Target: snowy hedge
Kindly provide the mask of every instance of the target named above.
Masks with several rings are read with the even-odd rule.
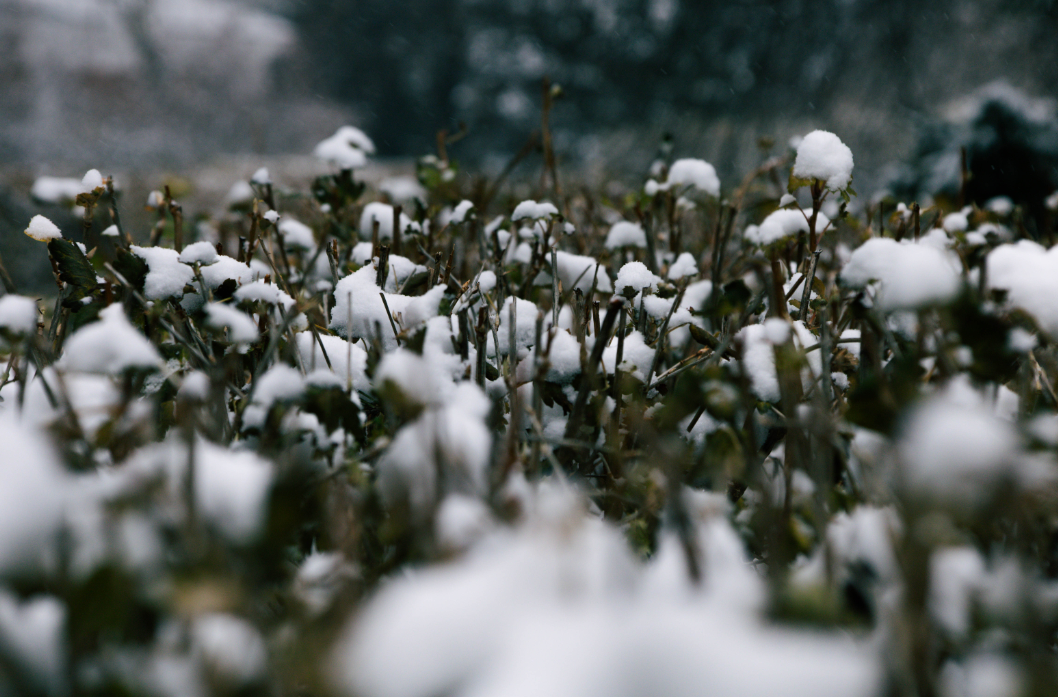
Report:
[[[701,159],[659,160],[634,190],[565,186],[549,152],[539,185],[471,182],[442,152],[419,161],[419,181],[369,188],[353,174],[375,151],[366,134],[346,126],[315,149],[336,171],[289,192],[258,170],[224,216],[193,219],[165,190],[149,198],[158,220],[153,230],[126,229],[111,181],[94,170],[68,188],[84,214],[83,242],[72,242],[41,215],[27,221],[26,233],[48,247],[58,288],[55,298],[21,297],[5,272],[0,322],[4,367],[0,406],[0,694],[327,694],[365,697],[699,695],[1043,695],[1058,690],[1054,645],[1058,621],[1058,295],[1052,238],[1026,240],[1017,209],[858,199],[852,188],[853,155],[835,134],[816,130],[734,186]]]

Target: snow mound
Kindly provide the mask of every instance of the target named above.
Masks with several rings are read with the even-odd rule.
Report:
[[[250,344],[257,340],[259,335],[257,326],[250,316],[226,304],[216,303],[210,303],[205,306],[205,311],[207,315],[207,324],[214,329],[227,330],[230,341],[239,344]]]
[[[317,144],[314,150],[314,155],[318,158],[332,163],[343,169],[358,169],[367,165],[367,156],[375,153],[375,146],[368,136],[359,129],[351,126],[343,126],[338,129],[335,134]]]
[[[141,368],[160,368],[162,361],[156,349],[129,321],[120,304],[114,304],[100,311],[99,320],[79,328],[66,342],[59,366],[67,370],[94,373],[118,374],[128,369]]]
[[[983,406],[963,403],[940,394],[916,410],[904,428],[900,444],[904,483],[915,494],[959,506],[972,505],[981,502],[1007,477],[1013,477],[1017,464],[1019,439],[1013,424],[996,416]]]
[[[990,288],[1007,291],[1007,306],[1020,308],[1032,315],[1039,327],[1053,339],[1058,339],[1058,305],[1054,300],[1058,295],[1058,247],[1047,250],[1038,244],[1023,239],[1015,244],[1000,245],[990,253],[986,261],[986,277]]]
[[[756,396],[763,401],[776,402],[780,399],[779,383],[776,368],[774,346],[785,341],[789,336],[789,328],[781,332],[775,321],[786,325],[785,321],[776,319],[762,324],[749,325],[740,330],[736,336],[736,342],[740,343],[742,348],[741,367],[750,379],[751,388]],[[787,326],[792,326],[797,343],[802,349],[817,343],[816,337],[800,321],[794,321]],[[801,379],[806,387],[810,383],[813,374],[818,375],[821,369],[821,361],[818,350],[808,354],[808,361],[811,371],[805,371]]]
[[[720,196],[720,182],[715,169],[710,163],[700,159],[685,158],[677,160],[670,167],[667,178],[667,185],[676,187],[691,186],[698,190],[715,197]]]
[[[638,292],[646,288],[656,291],[661,279],[650,271],[643,262],[634,261],[624,264],[619,272],[615,285],[615,292],[619,295],[624,295],[627,288]]]
[[[883,311],[914,309],[930,305],[947,303],[955,298],[962,286],[957,259],[924,239],[918,243],[906,240],[898,242],[888,238],[872,238],[856,249],[840,275],[841,283],[853,288],[863,288],[872,282],[877,282],[876,306]]]
[[[214,245],[207,241],[200,241],[186,246],[180,253],[178,259],[183,264],[191,264],[198,263],[206,265],[211,264],[217,260],[218,254]]]
[[[558,251],[556,257],[559,278],[565,291],[571,290],[575,287],[585,293],[589,293],[594,285],[596,290],[603,293],[610,293],[613,289],[610,278],[605,268],[593,257]]]
[[[371,266],[366,266],[338,281],[334,292],[335,304],[331,312],[329,327],[347,336],[373,339],[378,333],[386,350],[392,350],[397,344],[390,321],[395,322],[399,330],[413,327],[436,315],[444,292],[444,286],[436,286],[422,296],[413,297],[394,293],[385,293],[386,305],[382,303],[381,290],[376,283],[376,270]]]
[[[315,239],[311,228],[303,223],[289,216],[284,216],[282,220],[277,224],[277,229],[282,237],[286,247],[290,249],[315,250]]]
[[[373,223],[377,219],[379,227],[379,239],[384,240],[393,239],[394,207],[388,204],[379,202],[373,202],[366,205],[362,212],[359,223],[359,232],[361,239],[368,240],[372,239],[373,233]],[[420,224],[410,219],[403,211],[400,216],[400,229],[403,234],[410,229],[417,233],[421,232]]]
[[[15,295],[5,295],[0,300],[0,328],[16,334],[28,335],[36,332],[39,313],[36,299]]]
[[[537,202],[533,200],[525,200],[518,204],[511,216],[512,223],[524,219],[537,220],[556,216],[560,213],[557,208],[549,202]]]
[[[698,271],[698,263],[692,254],[688,252],[683,252],[677,258],[669,267],[667,274],[668,278],[672,280],[676,280],[692,276],[697,275]]]
[[[144,294],[148,300],[162,300],[172,297],[179,297],[183,295],[185,286],[191,284],[194,279],[194,271],[190,266],[180,263],[180,256],[175,250],[159,247],[140,247],[132,245],[131,252],[145,261],[149,269],[144,283]]]
[[[779,209],[770,214],[757,226],[750,225],[745,229],[744,236],[747,241],[760,246],[766,246],[802,232],[809,233],[809,217],[812,211],[804,211],[797,209]],[[818,212],[815,229],[817,234],[821,233],[828,225],[830,221],[822,212]]]
[[[53,239],[63,238],[60,229],[49,219],[42,215],[35,215],[30,221],[29,225],[25,230],[25,234],[35,240],[40,241],[47,242]]]
[[[619,221],[612,226],[606,238],[605,245],[607,249],[616,249],[622,247],[631,246],[641,248],[646,248],[647,241],[645,232],[641,225],[632,222],[624,221]]]
[[[816,130],[805,136],[798,146],[793,172],[793,176],[805,179],[817,179],[823,181],[829,190],[836,191],[846,188],[851,182],[854,163],[851,150],[834,134],[828,131]]]

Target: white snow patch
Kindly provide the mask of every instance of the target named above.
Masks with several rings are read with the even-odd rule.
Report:
[[[742,355],[741,366],[748,376],[754,393],[763,401],[776,402],[780,397],[778,378],[776,368],[773,338],[785,338],[775,325],[754,324],[748,325],[738,332],[735,339],[742,344]],[[802,348],[818,343],[816,337],[799,321],[790,322],[798,345]],[[806,371],[802,376],[802,382],[807,386],[812,379],[812,374],[818,374],[821,368],[821,361],[818,350],[807,354],[810,372]]]
[[[214,329],[222,330],[227,329],[230,342],[238,344],[249,344],[257,340],[259,335],[257,326],[251,317],[227,304],[215,303],[210,303],[205,306],[205,311],[207,315],[207,324]]]
[[[81,181],[73,178],[46,176],[40,176],[34,182],[30,191],[31,196],[36,200],[47,203],[64,204],[72,203],[76,198],[78,194],[82,193]]]
[[[646,248],[646,233],[640,224],[626,221],[619,221],[612,226],[606,238],[605,245],[607,249],[615,249],[628,246],[642,248]]]
[[[195,650],[209,669],[214,679],[231,689],[247,686],[265,677],[266,673],[268,654],[264,640],[254,626],[245,620],[230,614],[220,613],[206,613],[195,618],[191,625],[191,636]]]
[[[557,208],[549,202],[544,201],[539,203],[533,200],[525,200],[518,204],[511,216],[512,223],[524,219],[537,220],[556,216],[560,213]]]
[[[1032,315],[1039,327],[1052,338],[1058,338],[1058,305],[1053,300],[1058,294],[1058,246],[1047,250],[1033,242],[1023,240],[1013,244],[1004,244],[994,249],[986,259],[987,272],[986,277],[989,287],[1007,291],[1006,305],[1019,308]]]
[[[674,161],[669,169],[665,188],[678,187],[692,187],[711,196],[716,197],[720,196],[720,182],[715,169],[710,163],[700,159],[686,158]]]
[[[677,258],[669,267],[667,275],[669,279],[676,280],[692,276],[697,275],[698,271],[698,263],[692,254],[688,252],[683,252]]]
[[[459,224],[465,222],[468,218],[470,211],[474,208],[474,204],[468,200],[462,200],[453,210],[448,222],[455,224]]]
[[[380,296],[381,289],[375,283],[376,273],[374,267],[366,266],[338,281],[334,292],[335,304],[331,312],[330,327],[347,336],[373,338],[380,331],[382,341],[387,350],[392,350],[397,344],[390,323],[390,317]],[[423,295],[414,297],[391,293],[385,295],[389,310],[398,326],[398,331],[416,326],[437,315],[438,309],[445,287],[438,285]],[[350,316],[353,323],[349,327]]]
[[[615,292],[619,295],[624,295],[626,289],[631,289],[637,292],[647,288],[656,291],[661,280],[658,276],[652,273],[644,263],[637,261],[633,261],[623,265],[619,271],[615,285]]]
[[[159,247],[140,247],[133,245],[131,251],[146,262],[148,269],[144,287],[144,294],[148,300],[163,300],[170,297],[179,297],[183,295],[184,287],[194,281],[194,272],[192,268],[179,262],[179,255],[175,250]]]
[[[852,152],[836,135],[828,131],[816,130],[805,136],[797,147],[797,152],[793,172],[793,176],[805,179],[817,179],[823,181],[829,190],[834,191],[844,189],[850,184],[854,165]]]
[[[912,493],[943,503],[959,506],[972,506],[984,501],[1001,481],[1014,475],[1019,447],[1018,435],[1011,423],[992,414],[987,407],[970,404],[956,393],[938,395],[915,410],[904,428],[900,443],[903,481]]]
[[[83,326],[67,339],[59,365],[62,369],[83,372],[116,374],[132,368],[160,368],[162,361],[156,349],[129,321],[121,304],[113,304],[100,311],[98,321]]]
[[[574,254],[558,250],[556,257],[559,278],[565,291],[571,291],[575,288],[580,289],[584,294],[589,294],[594,284],[597,291],[603,293],[610,293],[613,289],[610,278],[605,268],[593,257]]]
[[[406,202],[418,199],[425,201],[427,197],[427,191],[418,181],[415,177],[409,176],[396,176],[383,179],[378,185],[379,191],[389,196],[392,200],[400,202]]]
[[[951,254],[938,248],[925,238],[918,243],[906,240],[900,242],[887,238],[871,238],[855,250],[840,276],[842,283],[854,288],[863,288],[873,281],[877,282],[876,304],[882,311],[909,310],[935,304],[942,304],[953,300],[961,288],[960,263]]]
[[[359,232],[361,239],[371,240],[373,235],[373,222],[377,220],[379,227],[379,240],[393,239],[394,207],[388,204],[379,202],[373,202],[366,205],[361,214],[359,225]],[[400,230],[402,234],[406,233],[410,230],[417,233],[421,232],[421,227],[418,222],[412,221],[403,211],[400,216]]]
[[[945,216],[942,222],[942,227],[946,232],[951,233],[963,232],[967,230],[969,226],[968,217],[962,212],[953,212]]]
[[[62,236],[60,229],[49,219],[42,215],[34,215],[25,231],[25,234],[35,240],[45,242],[55,239],[60,239]]]
[[[800,233],[808,233],[811,211],[803,211],[799,209],[788,209],[782,208],[771,213],[757,226],[749,225],[744,232],[744,238],[751,243],[761,246],[766,246],[789,237],[793,237]],[[817,235],[822,233],[831,221],[821,212],[817,212],[816,224],[815,228]]]
[[[86,172],[81,181],[81,193],[93,193],[95,190],[100,189],[104,186],[104,181],[100,172],[96,169],[91,169]]]
[[[181,263],[188,264],[200,263],[206,265],[210,264],[216,261],[218,254],[214,245],[207,241],[199,241],[186,246],[180,253],[178,258]]]
[[[0,570],[6,575],[16,575],[21,572],[39,569],[48,551],[54,549],[63,518],[64,501],[71,482],[42,432],[20,419],[8,406],[0,414],[0,441],[11,456],[0,458]]]
[[[317,144],[314,150],[314,155],[318,158],[332,163],[343,169],[358,169],[367,165],[367,156],[375,153],[375,147],[370,138],[359,129],[351,126],[342,126],[333,135]]]
[[[30,335],[36,332],[39,315],[38,307],[36,299],[10,294],[0,298],[0,328],[16,334]]]

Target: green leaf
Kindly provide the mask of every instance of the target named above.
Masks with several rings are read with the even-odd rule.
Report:
[[[752,298],[752,294],[747,285],[740,278],[724,285],[719,293],[713,292],[707,301],[706,306],[702,311],[703,315],[716,318],[726,316],[744,310]]]
[[[421,290],[426,290],[429,280],[430,275],[428,271],[419,271],[409,276],[404,282],[400,290],[401,294],[406,295],[418,295]]]
[[[80,305],[79,301],[95,289],[97,284],[95,272],[85,255],[74,242],[61,238],[51,240],[48,244],[49,253],[58,271],[59,279],[69,285],[69,292],[64,302],[65,306],[72,307]]]
[[[365,438],[359,416],[360,410],[349,398],[344,391],[337,387],[317,387],[313,386],[307,390],[303,410],[316,416],[330,433],[340,426],[355,436],[359,442],[363,443]]]
[[[698,343],[704,346],[715,349],[719,344],[718,340],[701,327],[692,323],[687,325],[692,338]]]
[[[123,248],[118,248],[113,266],[131,285],[136,290],[142,292],[143,290],[146,276],[149,270],[148,266],[144,260]]]
[[[233,279],[225,279],[213,292],[213,297],[215,302],[221,302],[232,298],[238,287],[237,282]],[[195,291],[199,290],[196,284]]]
[[[790,194],[795,193],[800,188],[807,186],[811,186],[813,180],[793,176],[792,169],[789,177],[787,189]]]

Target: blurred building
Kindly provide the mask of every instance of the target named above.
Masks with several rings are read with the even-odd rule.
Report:
[[[283,151],[299,146],[308,147],[320,133],[349,117],[345,112],[297,87],[296,70],[298,37],[295,25],[263,3],[225,0],[0,0],[0,37],[6,49],[0,53],[0,156],[10,162],[127,165],[147,157],[165,163],[186,163],[207,158],[212,152]]]

